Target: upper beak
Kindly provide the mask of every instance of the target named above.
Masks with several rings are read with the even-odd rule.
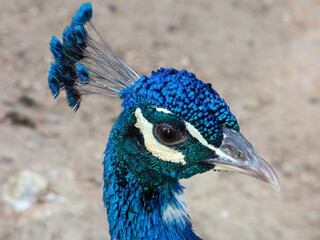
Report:
[[[279,191],[280,187],[278,179],[274,171],[269,164],[256,154],[252,146],[244,137],[241,133],[230,129],[223,126],[223,130],[224,136],[223,141],[221,145],[218,149],[215,149],[216,154],[219,157],[211,159],[205,161],[215,165],[214,169],[219,170],[223,170],[241,173],[258,179],[265,182],[270,184],[274,188]]]

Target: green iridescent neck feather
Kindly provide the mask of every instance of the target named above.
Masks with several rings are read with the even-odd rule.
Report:
[[[104,195],[103,200],[107,209],[109,225],[109,232],[112,239],[201,239],[194,234],[190,220],[187,211],[187,206],[182,196],[183,188],[178,181],[177,175],[188,177],[194,169],[191,165],[189,172],[178,164],[161,161],[153,156],[144,147],[140,134],[134,126],[136,121],[131,109],[125,109],[116,122],[110,135],[107,147],[105,152],[104,169]],[[203,166],[203,171],[208,170],[211,166]]]

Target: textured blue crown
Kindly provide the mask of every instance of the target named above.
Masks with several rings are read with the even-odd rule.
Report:
[[[181,118],[190,123],[200,132],[207,142],[219,147],[223,138],[222,125],[233,129],[239,131],[239,126],[235,117],[230,111],[228,106],[215,90],[211,88],[211,84],[206,84],[196,78],[195,74],[185,71],[187,70],[178,71],[174,69],[162,69],[155,72],[149,77],[143,76],[132,86],[124,89],[120,92],[120,97],[124,99],[122,106],[135,108],[139,102],[143,102],[167,109],[174,113]]]

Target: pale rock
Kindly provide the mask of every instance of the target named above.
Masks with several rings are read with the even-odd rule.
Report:
[[[16,211],[23,211],[27,209],[33,205],[37,201],[39,194],[47,188],[48,184],[48,180],[43,176],[39,174],[29,170],[22,170],[18,175],[10,177],[3,187],[2,192],[2,197],[4,201],[12,205]]]

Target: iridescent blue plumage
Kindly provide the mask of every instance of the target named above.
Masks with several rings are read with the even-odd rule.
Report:
[[[151,77],[142,76],[135,84],[130,87],[125,89],[120,92],[120,97],[124,99],[122,106],[125,107],[130,106],[135,107],[140,101],[145,101],[158,107],[163,107],[174,113],[181,118],[195,126],[209,143],[219,146],[222,140],[222,124],[239,132],[239,126],[236,119],[225,102],[213,88],[209,85],[204,83],[196,78],[195,74],[185,71],[187,70],[178,71],[172,68],[170,69],[161,69],[152,73]]]
[[[89,73],[88,69],[84,66],[80,64],[78,65],[77,65],[76,69],[78,77],[80,80],[81,84],[85,85],[89,83]]]
[[[50,42],[50,49],[52,53],[55,60],[58,61],[62,60],[62,59],[64,56],[63,50],[63,46],[59,40],[56,36],[53,36]]]
[[[200,238],[195,235],[192,229],[192,225],[188,216],[185,205],[177,200],[183,193],[183,188],[176,179],[171,178],[166,183],[156,187],[150,188],[146,185],[142,185],[136,173],[130,171],[125,161],[130,161],[133,153],[141,162],[149,158],[148,154],[133,148],[132,151],[124,152],[120,146],[126,148],[130,148],[131,142],[123,138],[119,138],[128,128],[130,123],[134,121],[134,116],[128,111],[124,111],[118,119],[109,137],[108,145],[105,152],[104,167],[104,186],[103,190],[104,194],[103,200],[107,210],[109,225],[109,232],[112,239],[174,239],[178,240],[181,239],[199,240]],[[163,221],[164,213],[170,206],[183,215],[183,219],[173,219],[170,221]],[[156,172],[149,172],[153,174]],[[134,167],[134,163],[131,167]]]
[[[71,25],[83,25],[87,23],[92,17],[92,4],[89,2],[81,5],[80,9],[77,11],[75,15],[72,19]]]
[[[81,7],[73,18],[71,25],[65,28],[62,35],[63,45],[56,36],[53,36],[50,42],[50,49],[53,55],[55,62],[51,64],[51,69],[48,71],[49,75],[48,79],[50,88],[54,97],[58,96],[61,89],[65,89],[67,96],[69,106],[76,111],[80,107],[81,96],[80,92],[76,88],[78,81],[78,75],[82,76],[85,71],[85,67],[80,68],[80,73],[77,75],[77,62],[84,58],[84,50],[86,47],[87,33],[83,25],[87,23],[92,18],[92,7],[91,3],[85,3]]]
[[[241,172],[278,186],[277,178],[270,166],[254,153],[252,146],[239,132],[239,126],[236,119],[225,102],[211,86],[197,79],[195,75],[185,70],[163,69],[153,72],[150,77],[144,76],[140,77],[113,53],[92,25],[94,36],[89,34],[84,26],[92,17],[92,7],[90,2],[82,5],[73,18],[70,26],[66,27],[62,34],[63,44],[54,35],[49,43],[54,60],[49,71],[48,81],[50,89],[54,97],[58,96],[61,89],[65,89],[69,106],[77,112],[84,94],[95,93],[123,98],[123,111],[116,122],[110,134],[103,163],[104,175],[103,201],[107,210],[111,239],[150,239],[200,240],[193,231],[185,203],[182,197],[183,189],[178,180],[211,170],[229,170]]]
[[[59,95],[60,89],[60,85],[59,83],[61,78],[63,77],[58,66],[60,66],[61,65],[57,65],[53,62],[52,61],[50,70],[47,72],[49,73],[48,77],[48,81],[49,87],[55,99]]]

